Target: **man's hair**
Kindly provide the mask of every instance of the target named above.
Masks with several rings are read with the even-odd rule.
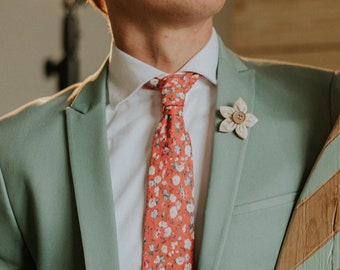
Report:
[[[88,0],[88,2],[105,14],[107,14],[107,8],[105,2],[105,0]]]

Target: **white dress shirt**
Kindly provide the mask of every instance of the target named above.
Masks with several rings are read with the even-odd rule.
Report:
[[[142,90],[141,88],[146,82],[155,77],[163,77],[167,74],[128,55],[112,45],[111,57],[108,80],[109,102],[106,109],[108,145],[110,157],[110,165],[117,231],[120,270],[141,270],[144,209],[148,167],[153,135],[157,125],[161,118],[161,107],[160,92],[151,90]],[[211,152],[214,123],[216,88],[217,81],[216,76],[218,57],[218,38],[214,29],[212,35],[204,48],[189,61],[180,71],[189,71],[199,73],[204,77],[197,82],[187,94],[184,109],[184,117],[185,125],[191,137],[193,152],[195,208],[195,260],[198,260],[202,240],[203,224],[210,169]]]

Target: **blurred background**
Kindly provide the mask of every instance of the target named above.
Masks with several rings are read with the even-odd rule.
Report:
[[[226,44],[237,53],[244,56],[293,62],[333,69],[340,69],[340,0],[229,0],[229,2],[215,19],[215,27]],[[63,0],[31,0],[23,1],[14,0],[2,2],[0,12],[0,116],[33,99],[55,93],[58,89],[58,76],[47,77],[45,73],[45,64],[48,59],[58,62],[63,58],[63,20],[65,11]],[[79,79],[81,80],[97,70],[108,54],[111,40],[107,23],[103,16],[89,5],[79,4],[76,11],[79,22],[80,37],[79,42]]]

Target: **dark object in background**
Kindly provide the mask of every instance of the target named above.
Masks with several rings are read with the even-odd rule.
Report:
[[[78,57],[79,37],[80,39],[79,31],[79,27],[77,13],[77,7],[82,4],[86,2],[85,0],[64,0],[65,14],[63,24],[63,58],[60,62],[56,62],[49,59],[45,62],[45,73],[48,78],[52,75],[57,74],[59,78],[58,89],[61,90],[79,81],[79,61]]]

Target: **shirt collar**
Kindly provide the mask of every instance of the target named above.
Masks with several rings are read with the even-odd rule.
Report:
[[[216,70],[217,72],[218,58],[218,47],[219,49],[218,40],[218,36],[214,28],[210,39],[204,47],[190,60],[180,69],[180,71],[187,72],[193,72],[198,73],[202,75],[213,84],[216,85],[217,83],[217,75]]]
[[[116,47],[115,44],[112,44],[109,68],[108,88],[110,104],[113,108],[122,102],[132,94],[143,86],[146,82],[155,77],[163,77],[167,75],[166,73],[143,62],[127,54]],[[213,84],[217,85],[217,75],[216,75],[218,60],[218,37],[214,28],[211,37],[205,46],[178,71],[181,72],[192,72],[199,73]]]

